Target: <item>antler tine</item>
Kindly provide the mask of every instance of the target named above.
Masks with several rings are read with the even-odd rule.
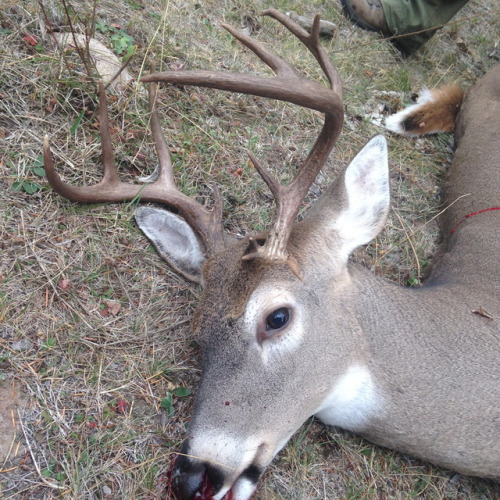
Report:
[[[260,14],[266,15],[275,19],[279,22],[292,33],[306,46],[316,59],[329,81],[330,86],[335,93],[342,97],[342,85],[340,77],[337,71],[327,53],[321,46],[319,37],[320,27],[320,16],[318,13],[314,18],[312,30],[310,35],[306,30],[296,23],[288,16],[275,9],[266,9]]]
[[[302,201],[337,140],[343,121],[343,106],[341,96],[341,85],[339,75],[319,42],[319,15],[315,19],[311,35],[296,24],[288,17],[273,9],[269,9],[262,13],[279,21],[301,41],[315,57],[328,78],[331,88],[307,79],[299,74],[285,61],[255,40],[227,25],[223,25],[235,38],[252,51],[265,63],[274,70],[277,76],[270,78],[253,75],[213,71],[202,71],[198,70],[177,72],[170,71],[152,74],[141,78],[145,82],[165,82],[213,88],[277,99],[296,104],[325,113],[324,125],[304,164],[300,167],[294,180],[288,186],[282,186],[258,162],[251,154],[250,159],[272,192],[277,205],[273,226],[264,245],[260,247],[255,246],[245,255],[243,259],[265,258],[271,260],[288,260],[287,243],[291,232],[292,224],[299,210]]]
[[[281,100],[326,113],[330,112],[336,114],[343,108],[340,96],[318,83],[301,76],[287,63],[271,51],[250,37],[236,30],[229,25],[221,24],[225,29],[240,42],[254,52],[260,59],[274,70],[277,76],[272,78],[240,73],[201,70],[156,72],[142,77],[141,81],[146,83],[157,82],[197,86],[253,95]],[[287,18],[284,23],[289,22],[291,26],[295,24],[291,19]],[[270,8],[269,12],[280,13]],[[298,29],[303,30],[297,25]]]
[[[261,60],[278,74],[281,75],[286,75],[288,74],[294,77],[298,75],[297,71],[288,63],[280,57],[250,37],[232,27],[232,26],[222,22],[220,26],[230,33],[237,40],[255,53]]]
[[[157,95],[157,83],[150,83],[148,90],[148,98],[150,114],[150,126],[159,163],[159,172],[158,181],[171,187],[175,186],[175,183],[173,173],[173,168],[171,160],[170,153],[163,134],[161,130],[161,126],[157,111],[156,103]]]
[[[109,128],[109,118],[104,85],[102,81],[99,81],[99,102],[100,118],[99,122],[101,139],[102,155],[102,159],[104,170],[103,183],[107,183],[114,184],[119,182],[119,179],[114,158],[113,148]]]
[[[263,167],[255,156],[251,152],[247,152],[247,154],[252,163],[254,167],[258,172],[261,177],[269,188],[275,199],[279,198],[281,191],[281,187],[277,180],[272,176],[268,170]]]
[[[288,254],[286,247],[291,231],[293,222],[298,212],[301,203],[331,151],[339,135],[343,121],[343,111],[341,118],[325,111],[325,120],[322,130],[308,156],[299,169],[295,178],[288,186],[280,187],[278,197],[274,193],[277,188],[273,186],[274,179],[265,180],[270,175],[251,157],[252,162],[272,191],[277,205],[274,225],[264,246],[255,248],[244,256],[244,259],[250,259],[270,256],[277,260],[283,260],[287,258]],[[319,34],[320,15],[315,16],[311,34],[295,23],[289,17],[274,9],[267,9],[261,14],[270,16],[277,20],[303,43],[315,57],[329,81],[332,90],[338,97],[342,97],[342,86],[339,74],[325,51],[320,45]]]
[[[100,107],[99,111],[104,175],[102,180],[97,184],[89,186],[72,186],[64,182],[56,172],[50,148],[48,136],[44,137],[44,166],[49,183],[56,192],[71,201],[87,203],[130,201],[136,199],[146,202],[154,202],[166,205],[177,210],[196,232],[205,246],[207,254],[213,254],[224,247],[224,238],[222,224],[222,205],[220,192],[214,188],[214,206],[211,211],[178,190],[174,183],[172,165],[168,148],[162,133],[156,107],[156,86],[150,89],[149,102],[151,117],[151,129],[160,165],[159,177],[154,183],[145,185],[128,184],[120,180],[115,165],[109,127],[105,90],[101,82],[99,86],[99,95]]]
[[[99,116],[103,167],[104,173],[102,181],[96,186],[112,186],[120,182],[116,169],[109,130],[109,120],[108,116],[105,92],[102,82],[99,82]],[[75,187],[63,182],[55,170],[51,152],[49,139],[47,135],[44,138],[44,166],[49,183],[56,192],[62,196],[72,201],[79,202],[83,202],[106,201],[107,200],[93,199],[93,195],[97,194],[97,189],[90,190],[89,187]]]

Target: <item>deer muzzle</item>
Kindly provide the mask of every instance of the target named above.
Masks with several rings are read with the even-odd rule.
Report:
[[[257,483],[265,468],[254,464],[246,465],[241,472],[237,469],[211,460],[199,459],[189,454],[190,447],[188,439],[183,445],[175,463],[172,475],[172,488],[177,500],[247,500],[252,494],[256,487]]]

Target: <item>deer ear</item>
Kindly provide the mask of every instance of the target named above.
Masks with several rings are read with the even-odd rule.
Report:
[[[361,150],[346,169],[343,176],[343,185],[345,196],[345,201],[335,222],[335,228],[342,241],[342,250],[346,258],[357,247],[371,241],[384,227],[390,204],[390,195],[387,148],[386,139],[381,135],[377,135],[369,141],[365,147]]]
[[[153,244],[161,257],[173,268],[187,279],[198,283],[202,283],[202,266],[205,259],[201,246],[193,230],[183,219],[168,211],[150,207],[139,207],[134,215],[139,227]]]

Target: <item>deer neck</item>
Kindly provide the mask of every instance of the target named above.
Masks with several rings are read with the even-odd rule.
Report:
[[[481,460],[482,451],[473,440],[479,428],[484,434],[484,443],[497,439],[495,427],[483,420],[499,395],[497,385],[491,381],[498,369],[498,343],[500,336],[498,323],[473,313],[460,286],[454,283],[434,284],[418,289],[403,288],[375,277],[367,270],[352,266],[350,273],[352,278],[351,313],[356,317],[361,340],[353,349],[357,349],[357,355],[333,390],[332,395],[317,415],[324,422],[353,430],[378,444],[411,454],[431,462],[444,465],[453,463],[466,473],[477,473],[474,468]],[[356,384],[361,387],[353,404],[345,406],[346,414],[335,410],[334,404],[338,404],[339,398],[334,397],[347,379],[356,390]],[[482,362],[481,370],[476,369],[478,356]],[[500,303],[494,312],[500,318]],[[491,475],[496,474],[492,462]],[[474,389],[469,385],[474,380]]]
[[[492,318],[500,318],[500,304],[497,279],[486,280],[486,285],[482,291],[472,290],[463,282],[458,279],[442,280],[434,280],[419,288],[403,287],[377,277],[364,268],[353,266],[350,271],[352,278],[352,307],[362,333],[364,356],[369,366],[377,367],[380,377],[385,370],[390,370],[397,366],[401,367],[400,372],[405,377],[413,378],[415,372],[420,372],[425,363],[431,364],[433,355],[456,349],[449,347],[455,344],[466,344],[476,338],[479,332],[491,332],[491,338],[500,335],[498,322],[479,313],[480,305],[485,311],[489,306]]]

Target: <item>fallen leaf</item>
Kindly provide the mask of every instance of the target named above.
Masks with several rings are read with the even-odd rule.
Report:
[[[45,107],[45,111],[48,113],[52,113],[56,104],[57,104],[57,100],[53,98],[51,98],[48,102],[48,103]]]
[[[23,39],[28,45],[32,46],[36,46],[38,42],[37,38],[35,36],[31,35],[27,35],[22,37]]]
[[[65,279],[61,279],[58,285],[62,290],[66,290],[66,289],[70,288],[71,284],[69,280]]]
[[[105,84],[109,83],[113,77],[117,74],[123,64],[112,51],[96,39],[92,38],[88,39],[85,35],[79,34],[53,33],[61,47],[65,48],[66,46],[75,47],[75,43],[81,48],[86,48],[88,42],[88,49],[96,67],[97,71]],[[113,89],[119,89],[127,84],[133,78],[125,68],[119,75],[109,86]]]
[[[106,306],[105,308],[101,308],[98,310],[99,314],[103,317],[108,317],[109,315],[109,310]]]
[[[121,305],[119,301],[108,299],[104,299],[103,302],[106,306],[106,308],[108,311],[112,316],[116,316],[119,312],[121,308]]]
[[[117,402],[116,408],[116,412],[120,414],[125,414],[128,404],[127,402],[121,399],[120,398]]]
[[[471,52],[465,42],[461,41],[460,40],[457,44],[458,49],[465,54],[471,55]]]
[[[169,65],[170,70],[175,71],[181,71],[185,69],[186,63],[184,62],[174,62],[170,64]]]

